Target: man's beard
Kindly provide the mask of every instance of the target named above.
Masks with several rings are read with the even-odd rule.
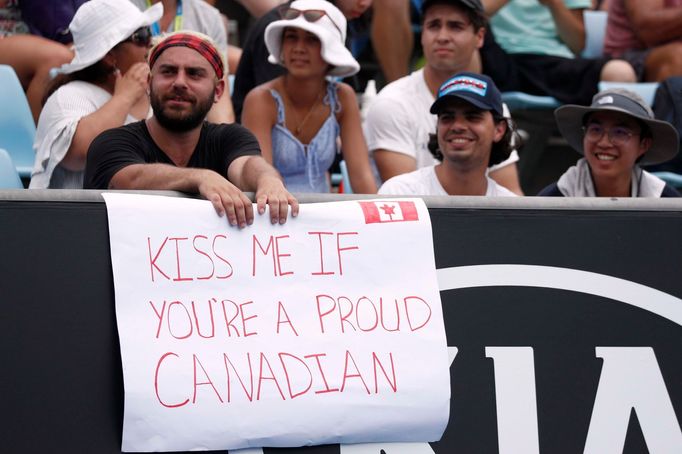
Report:
[[[182,114],[174,111],[175,115],[168,115],[164,111],[161,97],[156,95],[152,90],[150,96],[150,101],[154,115],[161,126],[173,132],[187,132],[199,126],[205,119],[213,104],[213,95],[203,100],[198,100],[191,110],[188,114]],[[192,101],[193,99],[186,95],[180,94],[185,100]],[[174,92],[168,99],[178,95]]]

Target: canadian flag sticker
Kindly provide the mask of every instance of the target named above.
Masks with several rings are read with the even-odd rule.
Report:
[[[418,213],[415,203],[410,201],[375,201],[367,202],[359,201],[365,217],[365,224],[378,223],[414,221],[418,221]]]

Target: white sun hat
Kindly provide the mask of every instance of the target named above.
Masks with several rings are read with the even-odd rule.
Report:
[[[163,13],[163,6],[160,1],[143,12],[128,0],[89,0],[78,9],[69,25],[69,29],[73,37],[75,56],[71,62],[63,65],[58,69],[58,73],[69,74],[85,68],[99,61],[113,48],[118,44],[131,36],[138,28],[152,25],[160,19]]]
[[[333,76],[346,77],[357,73],[360,68],[359,64],[345,46],[347,24],[346,19],[339,9],[326,0],[298,0],[291,3],[289,7],[300,11],[316,10],[326,12],[323,16],[313,22],[307,21],[303,13],[292,19],[283,19],[270,23],[265,30],[264,37],[267,48],[270,54],[268,60],[274,64],[281,64],[281,46],[283,30],[287,27],[300,28],[317,36],[321,43],[321,55],[324,61],[333,67],[328,74]]]

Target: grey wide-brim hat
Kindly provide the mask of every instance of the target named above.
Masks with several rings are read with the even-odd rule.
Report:
[[[58,69],[58,73],[69,74],[91,66],[103,58],[112,49],[118,44],[131,36],[138,28],[151,25],[160,19],[163,13],[163,5],[158,2],[144,11],[140,11],[134,4],[127,0],[90,0],[79,7],[69,27],[73,37],[75,56],[71,62],[63,65]]]
[[[620,88],[614,88],[599,92],[593,98],[591,106],[565,105],[555,109],[555,118],[560,132],[572,148],[584,155],[583,144],[584,133],[583,129],[587,115],[594,112],[609,111],[624,113],[641,121],[647,125],[652,135],[652,144],[648,151],[641,157],[639,164],[648,165],[663,163],[671,159],[677,155],[679,148],[679,137],[677,131],[670,123],[655,119],[652,110],[644,100],[637,94],[628,90]]]

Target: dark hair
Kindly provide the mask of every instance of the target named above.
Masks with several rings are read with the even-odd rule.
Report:
[[[511,118],[507,118],[491,112],[493,116],[493,120],[495,124],[505,120],[507,124],[506,131],[500,140],[492,144],[488,165],[490,167],[500,163],[508,159],[511,153],[515,149],[520,149],[523,145],[523,141],[517,130],[515,122]],[[434,158],[442,162],[443,158],[443,154],[439,148],[437,134],[429,134],[428,148]]]
[[[423,26],[426,13],[432,6],[441,5],[451,6],[464,11],[467,15],[475,31],[477,31],[482,28],[488,28],[488,20],[484,13],[471,8],[457,0],[424,0],[421,10],[421,15],[420,24]]]
[[[102,59],[92,65],[78,71],[68,74],[59,74],[48,84],[41,102],[43,106],[49,97],[62,86],[73,81],[82,81],[92,83],[98,85],[105,83],[108,77],[112,74],[116,67],[106,64]]]

